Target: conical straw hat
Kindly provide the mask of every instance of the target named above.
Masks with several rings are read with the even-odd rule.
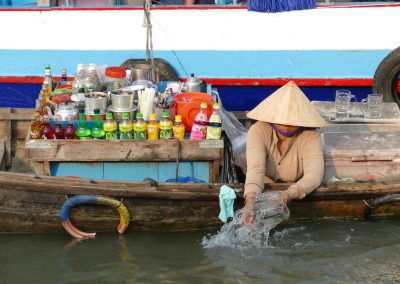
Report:
[[[326,126],[326,123],[321,116],[318,111],[301,90],[292,80],[277,90],[263,101],[246,115],[251,119],[272,123],[295,126],[309,127],[313,128]]]

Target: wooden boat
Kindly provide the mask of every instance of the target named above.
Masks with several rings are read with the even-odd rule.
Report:
[[[316,100],[332,100],[336,89],[345,87],[351,90],[357,97],[359,101],[372,91],[373,84],[383,84],[374,80],[374,75],[383,59],[399,46],[398,39],[386,31],[396,25],[400,16],[400,4],[391,2],[349,3],[330,1],[326,3],[319,3],[316,9],[271,14],[251,12],[244,6],[166,6],[160,5],[150,8],[153,27],[154,56],[167,61],[183,81],[192,73],[218,88],[227,110],[242,111],[252,109],[261,100],[289,80],[294,80],[306,94]],[[59,7],[51,5],[54,1],[42,1],[23,0],[19,1],[2,1],[14,5],[0,7],[1,38],[8,39],[0,42],[0,91],[3,95],[0,107],[33,107],[43,79],[45,65],[51,64],[53,76],[60,76],[62,68],[66,68],[72,79],[78,63],[95,63],[99,65],[118,66],[130,59],[144,59],[146,52],[146,31],[142,24],[144,15],[142,6],[109,6],[108,1],[75,1],[83,6],[66,6],[64,1],[59,1]],[[392,73],[385,71],[379,75],[387,81],[391,80],[399,68],[393,68]],[[384,92],[387,100],[398,101],[397,93]],[[63,34],[65,22],[72,34]],[[96,23],[95,27],[86,27],[83,23]],[[47,40],[43,39],[43,33],[53,35]],[[396,52],[392,57],[391,64],[395,63]],[[42,2],[47,2],[49,6],[44,8]],[[89,37],[94,40],[86,40],[81,37]],[[123,27],[129,27],[129,32]]]
[[[88,194],[111,197],[121,201],[130,211],[130,221],[129,230],[177,231],[217,228],[223,224],[218,218],[219,210],[219,192],[221,184],[215,183],[200,183],[196,184],[140,182],[81,178],[53,177],[45,174],[23,173],[0,171],[0,232],[63,232],[60,217],[60,210],[65,201],[72,196]],[[394,196],[400,194],[400,180],[390,182],[370,182],[356,183],[336,182],[323,185],[303,200],[293,201],[289,206],[291,213],[290,221],[332,218],[363,218],[367,207],[372,201],[384,196]],[[115,231],[120,217],[113,208],[101,205],[80,205],[71,209],[71,219],[79,229],[91,231]],[[7,109],[8,114],[0,114],[0,133],[4,138],[4,133],[17,133],[14,128],[18,120],[25,133],[29,126],[21,123],[30,118],[25,114],[16,114],[21,111]],[[386,217],[400,215],[399,202],[392,202],[376,207],[371,212],[373,217]],[[228,185],[235,189],[237,196],[235,203],[235,210],[243,207],[243,184]],[[19,157],[22,148],[14,146],[22,138],[10,139],[11,144],[8,149],[16,149],[11,158]],[[288,184],[266,184],[266,190],[284,190]],[[4,165],[7,156],[7,147],[2,147],[0,153],[0,162]],[[10,125],[9,129],[1,127],[2,123]],[[2,139],[0,145],[6,144]],[[59,153],[64,152],[59,148]]]

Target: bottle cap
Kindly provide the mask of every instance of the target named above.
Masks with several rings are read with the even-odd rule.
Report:
[[[157,117],[155,113],[151,113],[149,116],[150,120],[156,120]]]
[[[143,118],[143,114],[141,113],[137,113],[136,118],[138,119],[142,119]]]
[[[180,115],[176,115],[175,117],[175,121],[178,122],[182,122],[182,116]]]
[[[129,114],[127,113],[122,113],[122,119],[129,119]]]
[[[101,109],[98,108],[94,109],[94,114],[100,114],[100,110]]]
[[[202,102],[200,106],[202,108],[207,108],[208,106],[206,102]]]
[[[84,107],[80,107],[79,109],[79,113],[85,113],[85,108]]]
[[[213,108],[216,109],[220,109],[220,104],[218,103],[214,103]]]
[[[110,119],[113,118],[113,117],[112,113],[106,113],[106,119]]]
[[[163,112],[162,115],[163,118],[169,118],[169,112]]]

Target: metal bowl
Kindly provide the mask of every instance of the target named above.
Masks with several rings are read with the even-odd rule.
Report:
[[[104,114],[106,112],[108,103],[108,97],[107,93],[99,92],[90,92],[92,93],[85,94],[85,113],[90,115],[94,114],[94,110],[97,108],[100,109],[100,114]]]
[[[136,92],[128,89],[117,89],[112,91],[111,92],[111,98],[112,108],[117,111],[121,111],[128,110],[132,109],[134,105],[134,101],[135,95]]]

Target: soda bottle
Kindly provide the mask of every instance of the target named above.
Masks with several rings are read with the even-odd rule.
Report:
[[[46,113],[43,117],[43,127],[42,138],[45,139],[54,139],[55,137],[54,129],[51,127],[49,118],[47,114]]]
[[[147,137],[147,125],[144,119],[143,118],[143,114],[141,113],[137,113],[136,120],[133,126],[134,130],[134,139],[137,140],[145,140]]]
[[[61,78],[59,82],[58,81],[58,85],[64,85],[68,83],[67,70],[66,68],[63,68],[61,72]]]
[[[75,134],[78,139],[82,140],[86,140],[91,139],[91,132],[88,126],[87,125],[86,119],[85,112],[84,108],[80,108],[79,111],[79,118],[78,127],[76,130]]]
[[[122,116],[122,118],[119,124],[120,138],[122,140],[128,140],[133,138],[132,131],[133,126],[128,113],[123,113]]]
[[[74,139],[76,138],[75,131],[76,133],[76,129],[73,124],[73,118],[72,116],[68,116],[67,121],[67,125],[65,131],[65,138],[68,139]]]
[[[170,118],[169,117],[169,112],[163,112],[162,115],[162,120],[161,118],[159,129],[160,127],[160,139],[168,139],[172,137],[172,122]]]
[[[207,132],[206,139],[211,140],[219,140],[221,137],[222,127],[222,123],[220,113],[220,104],[216,103],[213,106],[214,111],[210,118],[208,122]]]
[[[40,116],[36,113],[33,114],[31,118],[30,139],[40,139],[42,136],[42,129],[40,120]]]
[[[62,125],[61,121],[61,117],[60,116],[56,116],[56,122],[54,130],[54,134],[56,139],[65,139],[65,130]]]
[[[156,118],[156,114],[152,113],[149,115],[150,120],[147,126],[148,132],[148,140],[158,140],[159,136],[159,124]]]
[[[50,91],[53,91],[54,85],[53,78],[51,74],[51,69],[50,65],[46,65],[45,68],[45,75],[44,79],[43,84],[46,84],[50,86]]]
[[[184,139],[185,131],[185,127],[183,123],[182,122],[182,116],[180,115],[176,115],[175,118],[175,123],[173,127],[173,133],[174,137],[179,138],[177,139],[182,140]]]
[[[105,139],[105,132],[103,126],[103,122],[100,117],[100,110],[99,108],[95,108],[94,110],[94,114],[93,127],[91,130],[91,135],[92,139]]]
[[[190,137],[191,140],[201,140],[206,138],[206,134],[207,128],[208,118],[206,112],[207,107],[207,103],[206,102],[202,102],[200,106],[201,108],[199,112],[196,116],[194,122],[192,126]]]
[[[117,139],[117,132],[118,126],[117,128],[117,123],[114,119],[112,113],[107,113],[106,115],[106,119],[104,123],[103,128],[105,132],[105,139],[108,140],[113,140]]]

